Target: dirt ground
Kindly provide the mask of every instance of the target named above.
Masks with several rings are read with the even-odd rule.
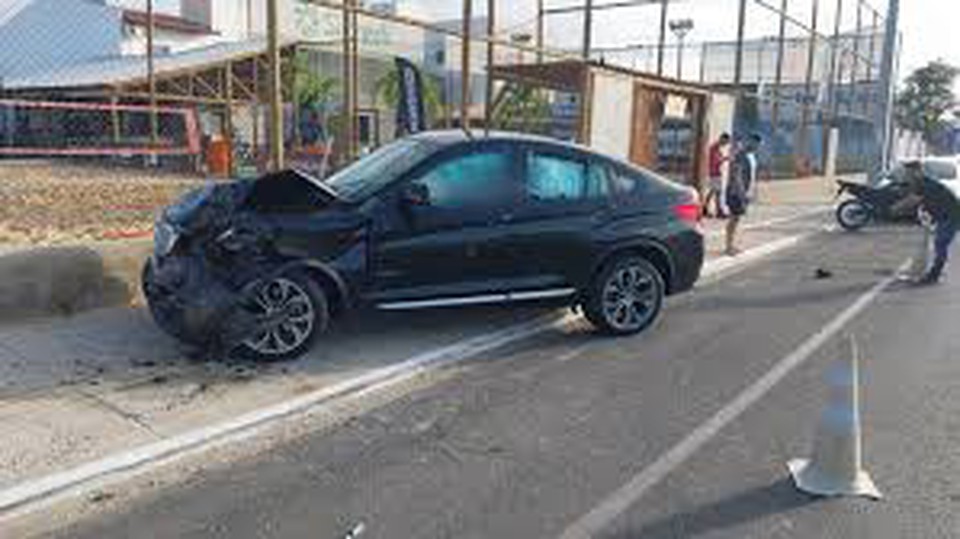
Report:
[[[206,180],[196,176],[129,167],[57,163],[48,161],[0,161],[0,245],[59,245],[72,243],[148,236],[152,231],[153,222],[157,212],[187,191],[203,184]]]

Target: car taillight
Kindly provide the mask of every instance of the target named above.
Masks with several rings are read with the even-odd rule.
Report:
[[[691,224],[698,224],[702,216],[702,207],[700,203],[698,194],[694,191],[690,190],[684,200],[674,206],[674,213],[680,220]]]
[[[675,206],[674,207],[674,214],[681,220],[693,224],[699,223],[701,215],[701,208],[699,204],[680,204]]]

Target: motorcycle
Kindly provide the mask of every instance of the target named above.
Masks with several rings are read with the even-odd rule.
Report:
[[[909,185],[904,182],[885,179],[877,187],[861,183],[838,180],[837,199],[847,193],[852,197],[845,200],[838,205],[835,214],[837,221],[843,229],[850,231],[859,230],[871,222],[895,221],[916,218],[918,209],[917,205],[897,205],[909,195]]]

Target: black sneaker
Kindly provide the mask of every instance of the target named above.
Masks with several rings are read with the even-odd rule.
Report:
[[[939,276],[927,274],[914,283],[918,286],[930,286],[935,285],[939,283]]]

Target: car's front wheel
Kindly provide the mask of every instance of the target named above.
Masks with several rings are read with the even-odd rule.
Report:
[[[247,302],[247,308],[260,322],[250,336],[242,341],[241,348],[247,355],[260,360],[273,361],[297,357],[309,350],[318,335],[326,330],[330,316],[327,298],[323,288],[310,278],[297,271],[280,275],[264,282],[251,291],[251,296]]]
[[[650,262],[639,256],[629,255],[619,257],[606,265],[598,272],[585,295],[583,309],[586,318],[596,327],[603,332],[615,335],[626,335],[638,333],[648,328],[657,318],[661,310],[665,293],[665,287],[662,275]]]

